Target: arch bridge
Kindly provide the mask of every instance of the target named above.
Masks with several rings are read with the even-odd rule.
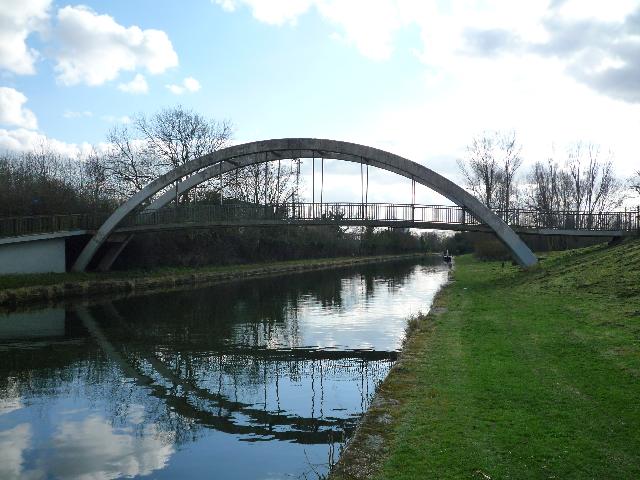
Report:
[[[250,225],[325,225],[329,224],[402,227],[493,232],[511,252],[515,260],[522,266],[533,266],[538,260],[516,232],[548,235],[619,236],[639,230],[640,212],[618,212],[594,215],[581,212],[561,212],[545,213],[515,209],[508,211],[492,211],[459,186],[425,166],[382,150],[349,142],[310,138],[288,138],[253,142],[225,148],[192,160],[160,176],[131,197],[108,217],[82,216],[62,216],[44,218],[39,226],[35,220],[11,225],[0,220],[0,237],[3,230],[14,231],[14,235],[27,233],[20,227],[29,224],[31,231],[54,232],[48,234],[64,236],[63,231],[93,235],[72,266],[73,271],[85,271],[100,251],[102,256],[99,267],[107,270],[134,233],[170,229]],[[376,167],[410,179],[415,193],[415,182],[425,186],[449,199],[456,206],[403,205],[368,203],[365,199],[360,203],[325,203],[293,203],[273,205],[232,204],[165,207],[180,195],[213,178],[248,166],[286,159],[308,159],[334,159]],[[19,236],[13,239],[0,239],[0,243],[19,242]]]
[[[177,182],[176,192],[168,191],[152,202],[148,208],[157,209],[170,202],[176,195],[187,191],[208,180],[226,172],[256,164],[282,159],[312,158],[335,159],[373,166],[406,177],[439,193],[457,205],[466,209],[476,218],[489,227],[511,252],[521,266],[531,266],[537,262],[535,255],[510,227],[499,217],[470,194],[454,183],[426,167],[397,155],[378,149],[353,143],[325,139],[305,138],[287,138],[253,142],[229,147],[211,153],[190,161],[160,176],[131,197],[114,212],[100,227],[80,254],[73,266],[73,271],[84,271],[103,244],[125,219],[130,214],[159,192]]]

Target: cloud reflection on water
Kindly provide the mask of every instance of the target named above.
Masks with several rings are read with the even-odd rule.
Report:
[[[23,479],[40,479],[49,477],[73,480],[107,480],[125,477],[145,476],[165,467],[174,451],[174,440],[167,433],[161,433],[155,425],[147,425],[138,433],[129,428],[114,429],[107,420],[96,414],[79,421],[63,421],[58,424],[54,435],[49,444],[41,448],[35,448],[31,445],[32,435],[32,426],[28,423],[21,423],[10,429],[0,432],[0,478],[4,480]],[[35,458],[35,464],[37,468],[25,470],[24,466],[27,455]]]
[[[142,434],[137,436],[130,428],[115,429],[102,417],[94,415],[79,421],[64,421],[59,424],[52,440],[51,454],[46,460],[46,470],[58,478],[84,480],[101,480],[148,475],[154,471],[164,468],[174,451],[173,440],[166,433],[162,435],[154,425],[144,427]]]
[[[22,423],[8,430],[0,431],[0,479],[9,480],[27,478],[38,478],[38,476],[30,475],[23,471],[24,453],[29,446],[31,441],[31,426],[27,423]]]

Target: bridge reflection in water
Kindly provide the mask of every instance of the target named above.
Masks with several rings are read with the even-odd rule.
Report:
[[[143,475],[154,472],[154,476],[200,476],[193,458],[208,459],[207,471],[218,471],[223,478],[260,478],[269,470],[277,478],[326,471],[328,462],[337,457],[341,443],[350,435],[376,388],[397,357],[406,315],[426,305],[447,274],[439,265],[403,263],[310,273],[222,285],[195,291],[171,292],[111,301],[91,306],[74,305],[66,314],[63,332],[52,332],[47,339],[12,330],[11,340],[0,340],[0,402],[8,413],[0,416],[0,435],[17,435],[29,425],[30,450],[26,443],[17,458],[23,458],[22,474],[41,469],[53,476],[76,478],[89,473],[90,465],[102,465],[102,478]],[[8,321],[0,317],[0,335]],[[124,467],[115,458],[128,459]]]

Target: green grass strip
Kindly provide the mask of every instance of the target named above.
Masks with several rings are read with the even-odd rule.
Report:
[[[428,316],[409,341],[401,369],[392,373],[381,389],[383,396],[397,399],[399,404],[388,407],[392,423],[379,428],[387,442],[386,457],[375,479],[451,479],[468,478],[491,479],[623,479],[640,478],[640,241],[631,241],[615,247],[599,246],[547,256],[536,269],[525,271],[497,262],[479,262],[469,257],[458,258],[453,281],[439,296],[437,304],[446,306],[446,312]]]

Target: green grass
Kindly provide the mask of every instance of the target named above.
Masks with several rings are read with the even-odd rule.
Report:
[[[465,478],[518,479],[625,479],[640,478],[640,240],[612,247],[602,246],[548,255],[537,268],[524,272],[497,262],[482,263],[467,257],[458,258],[454,282],[443,291],[437,302],[448,310],[440,315],[430,315],[410,340],[403,369],[391,375],[381,391],[401,401],[392,411],[393,423],[387,434],[389,453],[377,478],[388,479]]]
[[[197,273],[216,273],[237,272],[274,267],[281,267],[302,265],[309,266],[318,264],[335,263],[366,257],[334,257],[330,258],[304,259],[298,260],[216,266],[196,267],[167,267],[145,270],[135,270],[104,272],[72,273],[19,274],[0,275],[0,290],[26,287],[43,286],[73,282],[146,278],[157,278],[165,276],[187,275]],[[383,254],[377,257],[384,257]]]

